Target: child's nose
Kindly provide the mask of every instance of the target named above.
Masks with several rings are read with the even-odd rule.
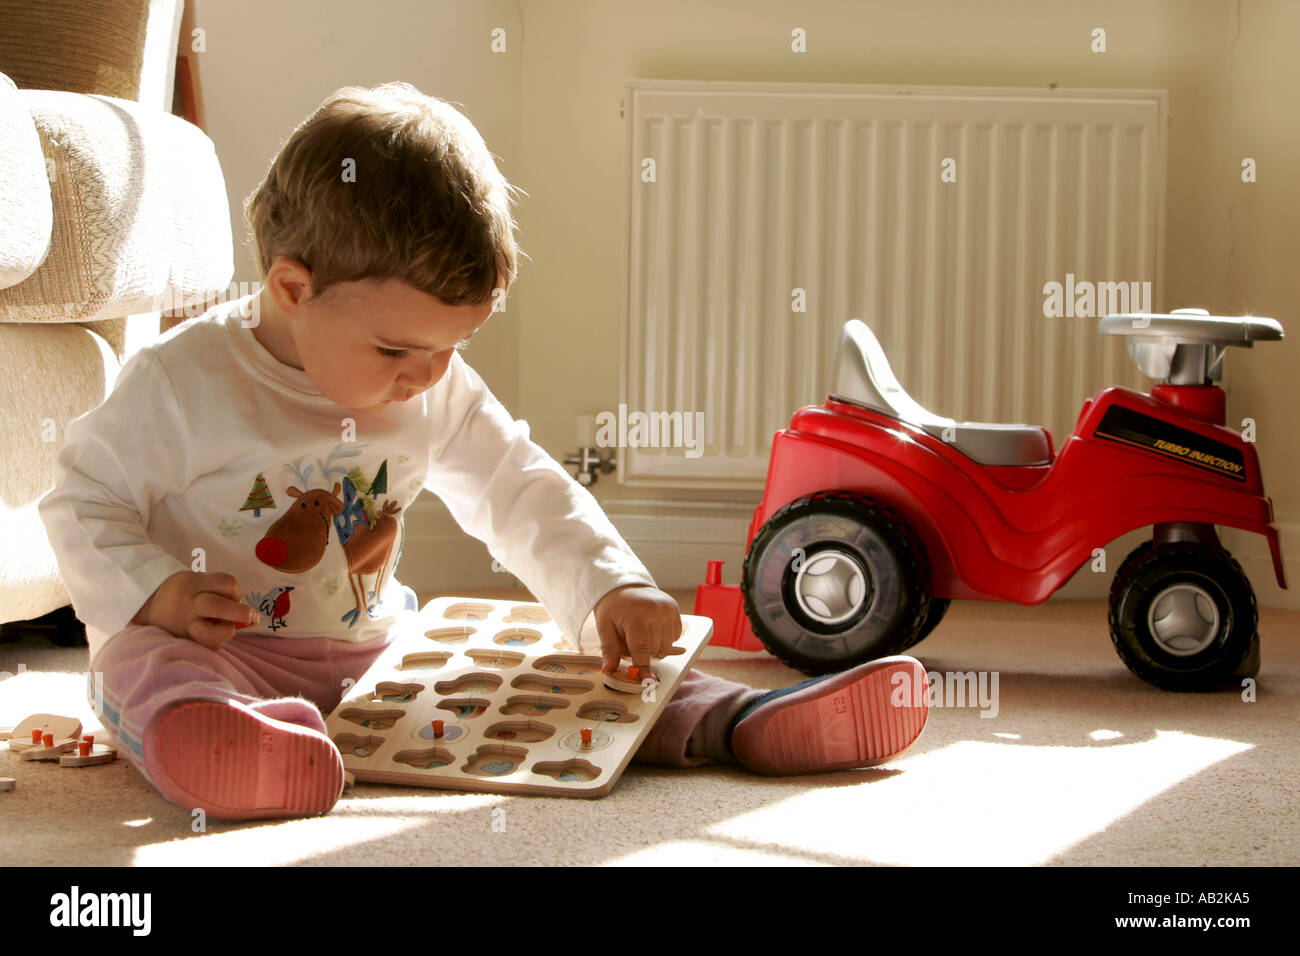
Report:
[[[445,373],[449,365],[452,352],[448,351],[434,356],[427,366],[418,366],[419,370],[406,384],[408,387],[422,391],[431,387],[439,382]]]

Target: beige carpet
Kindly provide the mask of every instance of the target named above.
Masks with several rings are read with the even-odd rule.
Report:
[[[0,775],[17,778],[16,791],[0,793],[0,865],[116,866],[353,865],[771,864],[1269,866],[1300,863],[1300,744],[1300,612],[1262,610],[1263,665],[1253,703],[1232,692],[1196,696],[1162,692],[1132,677],[1110,647],[1103,604],[1054,602],[1035,608],[959,601],[937,632],[913,651],[933,673],[986,672],[986,701],[948,699],[933,711],[919,744],[885,768],[798,778],[764,779],[727,766],[684,772],[632,766],[609,797],[594,801],[473,795],[359,784],[325,818],[239,825],[214,822],[197,834],[186,812],[164,801],[126,762],[81,770],[25,762],[0,749]],[[86,652],[30,641],[0,645],[0,669],[17,675],[0,681],[0,725],[12,725],[33,710],[77,714],[90,730],[96,723],[83,694]],[[783,686],[802,678],[768,656],[710,648],[701,669],[760,687]],[[687,612],[694,594],[674,594]],[[520,597],[519,593],[483,592],[484,597]]]

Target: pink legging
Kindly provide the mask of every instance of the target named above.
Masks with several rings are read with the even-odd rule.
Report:
[[[324,719],[391,641],[388,635],[358,645],[326,638],[289,639],[240,634],[216,651],[158,628],[132,625],[113,637],[91,661],[90,700],[95,707],[102,688],[102,717],[106,730],[118,741],[122,754],[153,783],[153,777],[142,756],[142,741],[169,706],[185,699],[235,700],[271,717],[326,731]],[[698,753],[717,752],[718,740],[704,741],[700,732],[710,711],[721,708],[708,723],[709,736],[716,739],[725,717],[755,693],[750,688],[691,670],[634,757],[637,762],[686,767],[712,762]]]

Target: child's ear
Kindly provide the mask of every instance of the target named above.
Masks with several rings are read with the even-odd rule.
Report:
[[[302,262],[291,257],[275,256],[264,283],[277,307],[286,314],[291,314],[298,309],[308,305],[314,296],[314,286],[311,272]]]

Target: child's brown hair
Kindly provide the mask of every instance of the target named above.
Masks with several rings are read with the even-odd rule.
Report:
[[[450,306],[484,304],[516,277],[518,249],[510,206],[516,189],[500,173],[480,134],[468,119],[446,101],[423,94],[407,83],[387,83],[374,88],[346,87],[336,90],[285,142],[262,183],[245,202],[245,219],[252,230],[263,279],[277,254],[300,260],[312,273],[315,296],[341,281],[398,279]]]

